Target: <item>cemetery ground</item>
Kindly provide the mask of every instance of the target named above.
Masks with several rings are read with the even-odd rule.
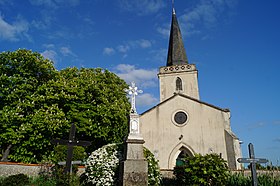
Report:
[[[223,166],[223,161],[219,162],[219,158],[209,162],[209,157],[214,157],[209,155],[207,156],[198,156],[195,160],[199,159],[199,167],[194,161],[190,163],[194,165],[191,170],[186,171],[186,167],[176,167],[174,177],[170,178],[162,178],[161,183],[159,184],[153,184],[156,185],[171,186],[190,185],[215,185],[238,186],[251,186],[252,184],[249,167],[246,167],[245,170],[239,171],[230,171],[227,169],[225,169],[220,172],[213,168],[214,163]],[[56,165],[51,165],[47,163],[41,165],[42,171],[39,175],[35,176],[30,176],[23,174],[19,174],[6,177],[0,176],[0,186],[11,186],[15,185],[20,186],[44,186],[67,185],[75,186],[90,185],[95,185],[93,184],[86,184],[82,183],[84,177],[79,173],[77,173],[77,164],[73,168],[73,174],[65,174],[64,171],[65,165],[60,166]],[[261,186],[280,186],[280,167],[263,166],[257,163],[258,185]],[[215,175],[220,179],[218,183],[210,183],[211,177],[208,176],[214,173],[218,173]],[[203,183],[198,184],[197,182],[198,180]],[[64,148],[66,154],[67,149]],[[190,177],[189,181],[186,177]],[[219,169],[223,169],[220,166]],[[74,149],[74,154],[76,152]],[[188,173],[193,173],[191,175]],[[57,168],[55,172],[55,168]]]

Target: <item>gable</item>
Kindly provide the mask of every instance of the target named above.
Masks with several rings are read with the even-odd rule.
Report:
[[[199,100],[183,94],[179,93],[174,93],[174,95],[158,104],[155,106],[149,109],[141,114],[139,115],[144,115],[149,112],[150,112],[155,109],[159,107],[161,107],[161,105],[168,104],[171,102],[171,103],[178,97],[180,97],[186,100],[186,101],[188,100],[189,102],[193,102],[194,104],[196,103],[202,105],[206,107],[209,107],[216,110],[224,112],[230,112],[230,110],[226,108],[221,108],[205,102]]]

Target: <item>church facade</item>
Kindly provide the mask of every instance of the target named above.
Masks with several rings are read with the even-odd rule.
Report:
[[[162,171],[172,171],[175,166],[180,163],[180,158],[186,155],[193,156],[196,154],[204,154],[214,153],[218,154],[227,161],[230,169],[241,169],[240,165],[236,160],[241,157],[240,142],[236,135],[232,132],[230,124],[230,113],[229,109],[220,108],[200,100],[198,84],[198,72],[194,64],[189,64],[183,42],[178,22],[175,13],[173,9],[169,43],[168,55],[166,66],[160,67],[158,75],[160,91],[160,103],[152,108],[146,111],[140,115],[140,130],[145,142],[144,146],[151,150],[159,161],[159,165]]]

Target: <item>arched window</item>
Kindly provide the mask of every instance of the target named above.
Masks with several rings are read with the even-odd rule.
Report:
[[[181,78],[177,77],[176,82],[176,91],[181,91],[182,89],[182,82]]]
[[[189,155],[186,149],[182,148],[181,147],[181,152],[180,153],[176,159],[176,166],[183,166],[184,164],[184,158],[188,156],[189,156]]]

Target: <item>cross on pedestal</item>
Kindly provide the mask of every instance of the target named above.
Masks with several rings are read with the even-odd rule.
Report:
[[[261,158],[255,158],[254,149],[252,142],[251,144],[250,142],[248,146],[249,150],[249,158],[239,158],[236,160],[240,163],[250,163],[251,172],[252,180],[252,184],[253,186],[257,186],[258,184],[256,168],[256,163],[267,163],[268,161],[267,159]]]
[[[136,113],[134,114],[138,113],[136,111],[135,101],[135,97],[139,94],[137,93],[143,93],[143,91],[142,90],[138,90],[138,87],[135,86],[135,82],[131,82],[131,86],[129,86],[129,89],[125,89],[125,93],[126,91],[130,96],[131,94],[131,113]]]
[[[56,145],[67,145],[68,148],[67,153],[67,157],[66,164],[65,173],[71,173],[72,163],[73,151],[73,147],[76,146],[87,146],[91,145],[91,142],[87,141],[83,141],[75,140],[75,136],[76,128],[75,124],[72,124],[71,127],[69,134],[69,140],[57,139],[52,140],[52,143]]]

